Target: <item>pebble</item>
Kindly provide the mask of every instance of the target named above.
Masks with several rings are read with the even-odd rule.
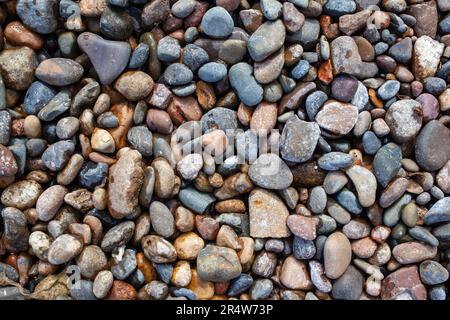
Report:
[[[415,147],[415,152],[417,163],[426,170],[433,171],[437,170],[443,167],[450,157],[450,130],[436,120],[434,120],[427,123],[423,128],[417,137]],[[436,145],[439,144],[439,147]]]
[[[75,83],[80,80],[84,72],[83,67],[78,63],[70,59],[62,58],[53,58],[45,60],[39,64],[35,71],[35,74],[38,79],[48,84],[56,86],[66,86]]]
[[[201,22],[202,27],[202,31],[207,35],[213,38],[224,38],[229,36],[233,30],[234,24],[233,20],[228,11],[221,7],[215,7],[208,10],[204,15]]]
[[[148,96],[151,92],[153,87],[153,79],[147,74],[141,71],[128,71],[120,76],[116,81],[114,85],[115,89],[125,97],[129,100],[133,101],[137,101],[143,99]]]
[[[305,263],[296,259],[292,256],[288,256],[284,261],[281,268],[280,275],[280,280],[283,285],[290,289],[299,290],[307,290],[312,288],[312,283],[310,279],[310,276]]]
[[[57,15],[54,4],[51,2],[42,1],[44,2],[36,2],[28,0],[20,0],[17,2],[16,9],[17,13],[25,25],[34,31],[41,34],[47,34],[51,33],[55,31],[58,25]]]
[[[154,230],[157,234],[162,236],[166,238],[171,236],[175,231],[174,217],[168,208],[162,203],[154,200],[151,204],[149,209],[150,215],[151,224]]]
[[[374,173],[376,177],[378,182],[385,188],[391,180],[396,176],[398,172],[401,168],[402,153],[400,147],[394,143],[388,143],[379,149],[375,155],[374,159],[373,164]]]
[[[227,69],[225,65],[220,63],[212,62],[208,63],[207,63],[200,67],[198,71],[198,75],[200,79],[206,82],[217,82],[222,80],[227,74]]]
[[[288,166],[277,155],[270,153],[260,155],[257,160],[250,165],[248,174],[251,180],[258,186],[263,188],[270,189],[280,190],[285,189],[290,186],[293,180],[292,174]]]
[[[324,250],[324,263],[325,273],[328,278],[333,279],[337,279],[341,277],[344,273],[349,265],[350,265],[352,253],[350,241],[348,239],[343,233],[339,232],[333,232],[327,239],[325,243]]]
[[[316,120],[320,127],[338,135],[344,135],[351,131],[355,125],[357,121],[358,117],[358,109],[354,106],[350,104],[333,101],[328,101],[323,107],[316,115]]]
[[[412,140],[418,133],[422,124],[422,109],[420,103],[413,100],[408,99],[395,102],[389,108],[386,114],[385,120],[390,129],[390,132],[396,142],[402,143]]]
[[[262,189],[254,189],[249,196],[249,206],[250,236],[258,238],[281,238],[289,236],[290,232],[286,224],[287,218],[289,215],[287,208],[279,197],[269,191]]]
[[[113,284],[113,276],[111,272],[107,270],[103,270],[105,271],[101,271],[97,274],[93,283],[93,294],[94,294],[96,298],[101,299],[105,298],[110,290]]]
[[[407,242],[398,245],[393,248],[392,253],[394,257],[399,263],[403,264],[407,264],[416,263],[427,259],[431,259],[435,256],[437,252],[437,248],[430,246],[417,242]]]
[[[287,123],[286,123],[283,129],[280,144],[280,150],[283,159],[287,161],[296,162],[300,163],[305,162],[311,158],[313,154],[320,136],[320,129],[317,123],[303,121],[297,118],[293,118]]]
[[[81,50],[87,54],[97,73],[102,84],[109,85],[118,77],[128,64],[128,62],[131,51],[130,45],[126,42],[106,40],[95,34],[88,32],[84,32],[78,36],[77,42]],[[107,61],[113,61],[116,62],[107,66],[104,63],[105,59]]]
[[[393,300],[397,298],[403,297],[403,299],[421,300],[425,300],[427,295],[427,291],[420,279],[418,270],[417,266],[411,266],[407,267],[400,268],[389,275],[382,281],[381,299],[386,300]]]
[[[8,207],[14,207],[20,210],[25,210],[34,206],[43,190],[40,184],[32,180],[22,180],[12,184],[3,190],[1,197],[1,203]]]
[[[131,221],[127,221],[118,224],[113,227],[106,232],[101,242],[101,247],[104,252],[112,252],[116,248],[120,247],[128,243],[128,242],[132,237],[135,227],[135,223]]]
[[[273,53],[280,49],[284,42],[286,33],[285,28],[281,20],[277,20],[275,21],[269,21],[264,23],[253,33],[249,39],[247,44],[249,53],[253,60],[257,62],[262,61],[268,57]],[[270,37],[271,41],[268,41]]]
[[[363,285],[364,279],[360,271],[351,265],[350,265],[342,276],[341,276],[334,282],[333,287],[331,293],[333,298],[341,300],[358,300],[362,293],[363,289]]]
[[[228,248],[212,245],[208,245],[203,249],[201,250],[197,258],[197,271],[200,278],[207,281],[220,282],[227,281],[236,278],[241,273],[242,269],[237,255],[234,250]]]
[[[245,62],[241,62],[236,64],[231,67],[228,74],[229,78],[230,84],[236,91],[239,98],[245,105],[250,106],[254,106],[258,104],[262,101],[263,97],[263,88],[258,84],[253,75],[253,68]]]
[[[58,265],[63,264],[69,261],[80,254],[82,250],[82,243],[78,239],[71,235],[63,234],[54,240],[50,246],[48,252],[48,260],[51,264]]]
[[[36,212],[38,216],[40,221],[50,221],[56,214],[62,205],[64,200],[65,195],[67,194],[67,189],[64,187],[59,185],[55,185],[50,187],[42,192],[37,200],[36,205]]]
[[[0,54],[0,73],[6,86],[14,90],[25,90],[30,87],[34,79],[34,73],[38,65],[38,61],[36,55],[33,50],[27,47],[21,47],[17,48],[11,48],[3,50]]]
[[[419,267],[420,277],[424,284],[431,285],[435,285],[443,283],[447,281],[449,277],[449,273],[440,263],[431,260],[427,260],[422,262]]]
[[[8,177],[13,176],[17,173],[18,169],[17,161],[16,160],[12,152],[5,146],[1,144],[0,145],[0,160],[1,158],[0,167],[0,177]]]
[[[111,214],[114,218],[119,219],[123,218],[131,214],[138,205],[139,197],[139,192],[144,180],[144,174],[141,163],[142,156],[139,152],[132,150],[123,154],[114,165],[110,168],[108,178],[109,182],[108,203],[108,207]]]
[[[165,72],[164,73],[164,79],[167,84],[171,86],[178,86],[187,84],[191,82],[193,78],[193,74],[191,70],[183,64],[179,63],[174,63],[167,67]]]
[[[438,200],[426,213],[424,217],[424,222],[429,225],[444,222],[450,221],[450,212],[449,207],[450,201],[450,197],[445,197],[445,198]]]

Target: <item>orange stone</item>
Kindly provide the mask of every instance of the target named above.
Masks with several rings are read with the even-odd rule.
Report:
[[[196,93],[198,101],[203,110],[207,111],[211,109],[215,104],[217,100],[216,101],[216,96],[212,85],[202,81],[198,81],[196,85]]]
[[[378,98],[375,90],[371,88],[370,87],[368,92],[370,100],[375,107],[378,108],[383,108],[383,101]]]
[[[18,46],[26,46],[32,48],[30,49],[38,50],[42,48],[44,44],[43,38],[38,34],[30,30],[24,25],[18,21],[14,21],[9,23],[6,27],[4,31],[4,35],[8,42],[13,45]]]
[[[127,134],[129,130],[133,123],[133,110],[132,106],[128,103],[122,103],[120,104],[116,104],[112,106],[111,110],[118,119],[119,121],[119,125],[117,128],[113,128],[108,130],[115,142],[116,150],[123,148],[127,145]]]
[[[333,75],[332,68],[331,59],[326,60],[323,64],[321,64],[318,71],[318,76],[321,81],[325,84],[327,85],[331,83],[333,80]]]
[[[133,286],[132,285],[122,281],[116,280],[115,279],[109,293],[105,299],[108,300],[137,300],[138,296],[137,292]]]
[[[138,268],[143,274],[145,283],[149,283],[157,278],[156,270],[154,268],[152,264],[145,256],[143,252],[140,252],[136,254],[137,269]]]
[[[201,300],[207,300],[211,299],[214,295],[214,293],[215,287],[213,282],[203,280],[199,277],[197,272],[196,269],[192,269],[192,276],[191,281],[188,287],[187,288],[191,290],[196,294],[198,299]]]

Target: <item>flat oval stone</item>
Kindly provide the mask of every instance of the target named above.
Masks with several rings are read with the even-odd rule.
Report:
[[[276,53],[275,53],[268,58],[261,62],[256,62],[254,65],[254,74],[257,81],[262,84],[267,84],[273,81],[278,78],[281,72],[284,65],[284,52],[283,48]]]
[[[320,127],[338,135],[344,135],[348,133],[352,130],[356,123],[358,118],[358,111],[357,107],[347,103],[343,103],[336,101],[328,101],[318,113],[316,116],[316,120]]]
[[[197,258],[196,264],[197,266],[197,271],[200,278],[207,281],[218,282],[228,281],[239,276],[242,270],[242,268],[238,257],[235,251],[229,248],[221,247],[213,245],[208,245],[203,249],[201,250]]]
[[[109,169],[109,178],[108,207],[112,216],[117,219],[120,219],[132,214],[135,209],[138,205],[139,198],[139,194],[144,178],[144,172],[142,168],[141,161],[142,157],[140,153],[134,150],[130,150],[121,156],[117,162]]]
[[[81,253],[83,247],[82,243],[78,239],[71,235],[67,234],[64,234],[55,239],[55,240],[51,245],[48,251],[48,259],[51,264],[58,265],[63,264],[69,261]]]
[[[43,190],[40,184],[35,181],[31,180],[21,180],[11,185],[4,189],[1,195],[1,203],[6,206],[10,207],[14,207],[20,210],[24,210],[33,207]]]
[[[116,81],[114,85],[115,89],[120,92],[123,96],[129,100],[133,101],[137,101],[143,99],[148,96],[151,92],[153,88],[153,79],[147,74],[141,71],[129,71],[122,74]]]
[[[62,140],[64,141],[59,141],[49,146],[43,153],[41,158],[45,166],[49,169],[53,171],[59,171],[64,167],[75,150],[75,144],[70,140]]]
[[[58,185],[54,185],[45,190],[39,197],[36,203],[36,212],[38,216],[40,221],[50,221],[56,214],[64,202],[64,197],[68,191],[65,187]]]
[[[419,262],[424,260],[431,259],[435,257],[437,253],[437,247],[430,246],[417,242],[407,242],[398,245],[393,248],[392,253],[394,257],[399,263],[404,264],[410,264]]]
[[[333,279],[338,279],[342,275],[343,275],[347,268],[350,264],[352,255],[352,251],[350,242],[344,234],[340,232],[333,232],[327,239],[325,243],[323,255],[324,255],[324,263],[325,273],[328,278]]]
[[[130,45],[126,42],[106,40],[96,34],[88,32],[84,32],[78,36],[77,42],[81,50],[87,54],[99,77],[102,84],[109,85],[121,74],[123,70],[127,67],[131,51]],[[110,61],[106,65],[105,61]]]
[[[450,158],[450,130],[445,126],[435,119],[427,123],[421,131],[416,140],[415,152],[417,163],[423,168],[428,171],[434,171],[443,167]]]
[[[112,252],[114,249],[127,244],[132,237],[135,229],[135,223],[132,221],[127,221],[120,223],[108,230],[104,236],[101,243],[101,249],[105,252]]]
[[[293,180],[293,176],[288,166],[277,155],[270,153],[260,155],[257,160],[250,165],[248,174],[250,178],[255,184],[262,188],[280,190],[285,189],[290,186]]]
[[[407,142],[415,137],[421,128],[422,122],[422,108],[419,102],[408,99],[406,100],[401,100],[394,103],[390,106],[386,114],[385,119],[386,123],[389,127],[394,140],[400,143]]]
[[[224,38],[229,36],[233,30],[234,24],[233,20],[228,11],[221,7],[213,7],[206,12],[203,17],[201,22],[202,30],[205,34],[213,38]]]
[[[428,285],[435,285],[443,283],[447,281],[449,277],[449,273],[446,268],[438,262],[432,260],[428,260],[421,263],[419,269],[421,278],[424,283]]]
[[[83,68],[80,64],[73,60],[64,58],[50,58],[52,59],[47,59],[41,62],[35,71],[36,77],[40,80],[51,85],[60,86],[66,86],[75,83],[80,80],[84,72]]]
[[[401,167],[402,153],[401,148],[397,144],[393,143],[388,143],[379,149],[374,158],[373,163],[373,170],[376,177],[379,183],[385,188],[391,180],[396,176]]]
[[[174,218],[172,214],[168,208],[162,203],[157,201],[153,201],[150,206],[149,210],[151,222],[152,227],[156,233],[166,238],[171,237],[175,231],[175,227]]]
[[[164,79],[168,85],[173,86],[178,86],[187,84],[191,82],[193,78],[193,74],[191,70],[183,64],[179,63],[174,63],[169,65],[166,69],[164,73]]]
[[[330,152],[325,154],[318,159],[318,164],[321,169],[329,171],[335,171],[347,168],[351,166],[352,166],[354,161],[352,156],[348,154],[340,152]]]
[[[286,34],[285,27],[281,19],[274,21],[268,21],[263,24],[253,33],[249,39],[247,44],[249,53],[253,60],[257,62],[262,61],[281,48],[284,42]]]

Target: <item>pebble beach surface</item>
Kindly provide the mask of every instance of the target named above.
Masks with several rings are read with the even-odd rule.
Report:
[[[450,253],[450,0],[4,0],[0,0],[0,299],[149,300],[448,300]]]

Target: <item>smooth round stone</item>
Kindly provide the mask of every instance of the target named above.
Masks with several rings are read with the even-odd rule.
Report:
[[[101,247],[104,252],[112,252],[116,248],[121,246],[127,244],[132,237],[134,232],[135,226],[134,222],[130,221],[126,221],[119,224],[113,227],[109,230],[107,232],[104,236],[101,243]]]
[[[150,49],[148,45],[148,44],[142,42],[135,48],[132,54],[129,62],[128,67],[132,69],[136,69],[141,67],[144,65],[148,58],[150,53]]]
[[[154,200],[151,204],[149,209],[151,222],[153,228],[156,233],[166,238],[172,236],[175,230],[174,218],[172,214],[168,208],[162,203]]]
[[[313,258],[316,253],[316,247],[313,240],[306,240],[296,236],[294,236],[294,238],[292,246],[293,254],[296,259],[303,260],[308,260]]]
[[[345,153],[339,152],[331,152],[325,154],[318,159],[318,164],[321,169],[329,171],[335,171],[347,168],[353,165],[353,157],[350,155]]]
[[[71,99],[70,95],[68,91],[61,91],[55,95],[53,89],[47,87],[49,90],[49,96],[53,96],[44,106],[34,105],[35,106],[28,105],[29,108],[27,112],[29,114],[37,114],[40,120],[47,121],[51,121],[65,112],[70,109]],[[31,99],[27,101],[31,104]],[[45,102],[48,98],[44,99]],[[36,100],[36,102],[39,101],[41,100]],[[35,83],[40,83],[39,81]]]
[[[193,74],[191,70],[183,64],[179,63],[173,63],[167,67],[163,75],[165,82],[171,86],[176,86],[183,85],[187,84],[191,82],[193,78]]]
[[[151,92],[153,88],[153,79],[147,74],[141,71],[128,71],[120,76],[116,81],[113,87],[122,94],[126,99],[133,101],[137,101],[143,99],[148,96]]]
[[[26,0],[18,0],[16,6],[16,10],[17,14],[25,25],[34,31],[43,34],[47,34],[51,33],[55,31],[58,25],[57,14],[57,7],[53,1],[48,1],[42,0],[38,1]]]
[[[343,275],[333,283],[333,288],[331,293],[334,298],[340,300],[358,300],[362,294],[364,282],[364,278],[359,270],[352,266],[349,266]]]
[[[166,36],[159,41],[157,51],[158,59],[165,62],[172,62],[179,59],[180,55],[181,49],[179,42],[174,38],[170,36]]]
[[[449,273],[446,268],[439,263],[431,260],[426,260],[428,261],[423,261],[420,265],[419,270],[421,279],[424,284],[431,285],[435,285],[443,283],[447,281],[449,277]]]
[[[12,184],[3,190],[1,194],[1,203],[8,207],[14,207],[20,210],[24,210],[33,207],[43,190],[40,184],[32,180],[22,180]]]
[[[396,225],[399,221],[401,216],[403,207],[404,207],[410,202],[412,197],[408,194],[405,194],[386,210],[383,216],[383,220],[384,224],[390,227],[392,227]]]
[[[447,296],[447,290],[445,286],[441,285],[442,286],[436,286],[431,288],[429,292],[429,299],[432,300],[446,300]]]
[[[323,187],[327,194],[334,194],[341,190],[348,182],[348,179],[345,174],[339,171],[335,171],[327,174],[323,183]]]
[[[173,5],[171,9],[172,14],[176,17],[179,18],[185,18],[189,16],[194,10],[196,5],[196,1],[194,0],[177,0]]]
[[[201,279],[209,281],[218,282],[227,281],[237,277],[241,272],[242,268],[237,255],[235,251],[228,248],[213,245],[209,245],[200,251],[196,262],[198,275]]]
[[[234,64],[240,62],[244,57],[247,51],[246,42],[241,40],[235,39],[227,39],[221,46],[219,52],[219,58],[229,64]]]
[[[280,16],[282,12],[282,4],[279,2],[275,0],[261,0],[260,4],[261,8],[261,10],[265,18],[269,20],[274,20],[280,17]]]
[[[280,190],[285,189],[290,186],[293,180],[293,176],[288,166],[277,155],[270,153],[260,155],[257,160],[250,165],[248,174],[250,178],[255,184],[259,186],[267,189],[271,189]]]
[[[402,157],[402,152],[400,147],[394,143],[388,143],[379,149],[374,158],[373,163],[373,170],[376,177],[379,183],[385,188],[391,180],[396,176],[402,165],[401,163]]]
[[[381,141],[380,141],[376,135],[376,134],[371,131],[366,131],[363,135],[362,140],[363,146],[365,153],[369,154],[370,155],[376,154],[382,145]]]
[[[189,83],[189,84],[171,88],[173,94],[179,97],[186,97],[193,94],[194,93],[196,89],[196,85],[195,82],[194,82]]]
[[[415,137],[421,128],[422,124],[422,108],[419,102],[409,99],[401,100],[394,103],[390,106],[385,116],[385,120],[391,131],[391,134],[395,141],[402,143],[409,141]]]
[[[284,126],[280,143],[280,149],[283,160],[302,163],[307,161],[312,157],[320,136],[320,129],[316,122],[308,122],[301,120],[296,117],[291,117],[289,121]]]
[[[91,245],[84,248],[76,260],[82,276],[87,278],[93,280],[100,270],[101,271],[107,267],[108,261],[106,256],[101,249],[101,248],[95,245]]]
[[[191,180],[195,179],[198,175],[203,166],[203,160],[201,155],[197,154],[188,154],[188,155],[184,157],[179,161],[177,165],[177,169],[180,173],[183,178],[187,180]]]
[[[48,221],[52,219],[58,211],[63,203],[64,197],[68,191],[65,187],[58,185],[54,185],[43,191],[39,197],[36,203],[36,211],[38,216],[41,221]]]
[[[49,86],[39,81],[34,81],[28,89],[25,95],[24,102],[24,108],[25,112],[29,115],[33,115],[37,114],[42,109],[55,97],[56,91]]]
[[[234,65],[230,68],[229,73],[229,79],[231,86],[235,91],[240,99],[245,105],[250,106],[254,106],[261,102],[263,98],[263,89],[260,84],[256,81],[253,75],[253,68],[248,63],[242,62]]]
[[[86,161],[83,165],[78,175],[79,179],[80,185],[86,188],[93,190],[97,186],[101,185],[105,181],[108,170],[108,165],[105,163],[99,162],[101,163],[90,162],[92,161]]]
[[[329,131],[335,134],[344,135],[348,133],[352,130],[356,123],[358,118],[358,109],[354,106],[348,103],[343,103],[336,101],[331,100],[326,103],[316,116],[316,120],[320,127]]]
[[[217,82],[221,80],[225,77],[227,73],[227,69],[225,65],[221,63],[213,62],[209,62],[211,63],[207,63],[200,67],[198,71],[198,75],[200,79],[206,82]]]
[[[73,153],[75,149],[74,143],[70,140],[66,140],[64,141],[60,141],[55,143],[51,145],[46,149],[42,155],[42,160],[45,166],[49,169],[53,171],[58,171],[62,169],[65,165]]]
[[[238,277],[230,281],[230,285],[228,291],[227,290],[227,295],[233,297],[245,292],[250,288],[254,280],[253,279],[251,275],[247,273],[241,273]]]
[[[437,247],[434,247],[417,242],[407,242],[398,245],[393,248],[392,253],[394,257],[399,263],[404,264],[410,264],[419,262],[424,260],[431,259],[435,257],[437,252]]]
[[[36,55],[33,50],[27,47],[20,47],[18,48],[12,48],[4,49],[0,54],[0,72],[5,86],[14,90],[26,90],[34,80],[34,72],[39,62],[38,61]]]
[[[206,12],[203,17],[201,22],[202,30],[207,36],[214,38],[225,38],[229,36],[233,31],[234,23],[232,18],[228,12],[224,8],[220,7],[213,7]]]
[[[372,172],[364,167],[356,165],[354,165],[345,171],[353,183],[357,191],[359,203],[364,207],[369,207],[373,205],[376,199],[377,181],[375,177]]]
[[[285,27],[282,21],[278,19],[279,20],[273,21],[268,21],[263,24],[252,34],[247,43],[248,49],[250,55],[254,61],[259,62],[264,60],[283,46],[286,34]]]
[[[297,260],[292,256],[288,256],[284,261],[281,268],[280,275],[280,280],[281,284],[290,289],[301,290],[307,290],[312,288],[312,284],[307,268],[306,263],[302,261]]]
[[[433,120],[428,123],[425,126],[421,131],[416,140],[415,148],[415,152],[417,163],[423,168],[428,171],[434,171],[443,167],[450,158],[450,130],[445,126],[436,120]]]
[[[333,232],[327,239],[325,243],[324,250],[324,264],[325,272],[328,278],[333,279],[337,279],[343,275],[347,268],[350,264],[352,255],[351,245],[349,240],[343,233],[339,232]]]
[[[446,88],[446,81],[443,79],[436,77],[430,77],[425,79],[424,83],[424,87],[427,92],[433,95],[437,96],[443,92]]]
[[[279,101],[282,97],[283,93],[283,90],[281,86],[278,82],[275,81],[265,86],[264,87],[263,99],[268,102],[275,102]]]
[[[187,66],[192,72],[196,72],[201,66],[209,61],[209,57],[207,52],[204,49],[197,45],[193,44],[187,44],[183,49],[183,53],[182,60],[183,64]]]
[[[98,299],[102,299],[106,297],[112,286],[114,278],[113,279],[113,274],[108,270],[103,270],[105,271],[100,271],[95,278],[94,282],[93,283],[93,293]]]
[[[397,94],[400,89],[400,82],[396,80],[388,80],[382,85],[378,88],[377,93],[378,97],[381,99],[386,101],[392,99]]]
[[[195,41],[198,37],[199,36],[199,32],[198,32],[197,28],[193,27],[190,27],[186,29],[184,35],[184,39],[186,43],[191,43]]]
[[[97,117],[97,123],[99,127],[104,128],[117,128],[119,125],[119,119],[111,112],[106,112]],[[135,110],[135,115],[137,112],[135,108]]]
[[[337,194],[336,199],[341,206],[342,206],[350,212],[355,214],[359,214],[362,212],[362,208],[357,198],[354,193],[349,190],[345,188],[344,188]]]
[[[311,190],[309,199],[308,204],[312,212],[317,213],[322,213],[326,207],[327,200],[327,196],[325,190],[320,186],[316,186]]]
[[[55,239],[55,241],[51,245],[48,251],[48,260],[51,264],[58,265],[63,264],[69,261],[75,257],[79,255],[82,250],[83,245],[78,239],[71,235],[67,234],[64,234]]]
[[[56,126],[56,135],[57,135],[59,139],[64,140],[72,138],[77,132],[80,126],[80,121],[75,117],[65,117],[58,121],[57,125]]]
[[[294,67],[291,71],[290,73],[291,77],[297,80],[301,79],[302,78],[307,75],[310,68],[310,65],[308,61],[304,60],[300,60]]]
[[[84,72],[83,67],[78,63],[73,60],[64,58],[50,58],[52,59],[47,59],[40,63],[35,72],[36,77],[40,80],[48,84],[58,86],[66,86],[74,83],[80,80]]]
[[[406,190],[408,186],[408,180],[404,178],[398,178],[394,180],[393,180],[381,194],[379,202],[381,207],[386,208],[390,206],[391,205],[403,195]]]
[[[108,6],[103,12],[100,18],[100,30],[102,34],[109,38],[113,40],[125,40],[132,34],[133,30],[133,21],[131,16],[127,10],[122,9]]]
[[[354,77],[347,75],[340,75],[334,79],[331,86],[331,96],[336,99],[343,102],[350,102],[356,93],[358,86],[358,80]]]

